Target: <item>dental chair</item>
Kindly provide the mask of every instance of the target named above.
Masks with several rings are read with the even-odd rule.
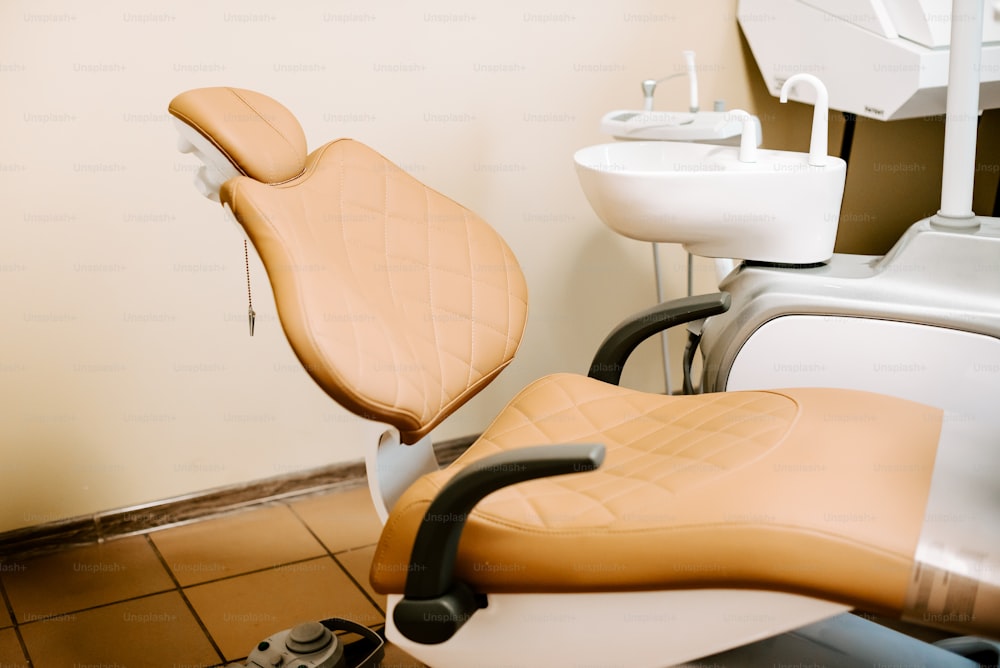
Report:
[[[260,255],[271,283],[283,331],[306,371],[334,401],[380,427],[366,464],[374,502],[385,523],[370,572],[372,587],[387,596],[387,638],[431,667],[598,666],[663,667],[756,645],[795,630],[820,628],[817,644],[832,643],[831,619],[872,624],[850,610],[993,639],[1000,637],[1000,594],[995,554],[987,553],[998,528],[996,515],[983,517],[983,503],[995,503],[994,476],[962,464],[969,452],[997,446],[997,435],[952,430],[937,408],[855,390],[799,389],[666,396],[619,387],[622,366],[639,342],[663,329],[726,311],[727,294],[691,297],[653,307],[616,327],[597,352],[587,376],[561,372],[541,378],[516,395],[476,442],[453,463],[438,471],[428,433],[494,379],[515,357],[528,313],[525,280],[513,254],[500,235],[475,214],[416,180],[374,150],[352,139],[338,139],[308,153],[303,130],[291,112],[270,97],[248,90],[218,87],[187,90],[169,104],[183,150],[204,162],[196,178],[200,191],[229,209]],[[942,539],[933,515],[943,495],[983,519],[974,534]],[[904,634],[940,666],[976,664]],[[882,636],[888,658],[905,658],[909,645],[894,646]]]

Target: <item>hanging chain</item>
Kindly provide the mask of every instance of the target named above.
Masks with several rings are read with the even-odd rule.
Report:
[[[248,308],[249,331],[251,338],[254,333],[255,317],[256,315],[252,303],[252,298],[250,276],[249,259],[247,239],[244,239],[244,253],[247,282]]]

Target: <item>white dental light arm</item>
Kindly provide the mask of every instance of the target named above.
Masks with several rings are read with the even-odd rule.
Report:
[[[828,144],[828,128],[829,96],[826,87],[818,77],[804,72],[793,75],[786,80],[782,86],[780,94],[780,103],[787,103],[789,90],[792,86],[801,81],[810,83],[816,91],[816,97],[812,124],[808,163],[813,166],[825,166],[827,162]]]
[[[938,225],[961,228],[977,226],[972,208],[979,109],[980,81],[980,69],[982,53],[983,0],[953,0],[944,151],[941,208],[932,221]]]

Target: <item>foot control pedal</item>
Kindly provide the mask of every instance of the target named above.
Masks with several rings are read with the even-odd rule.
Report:
[[[384,639],[377,633],[362,625],[341,618],[332,618],[318,622],[306,622],[275,634],[260,642],[247,658],[246,668],[377,668],[384,655]],[[361,636],[366,644],[371,646],[371,651],[359,659],[353,651],[354,662],[349,664],[345,646],[336,635],[335,631],[346,631]]]

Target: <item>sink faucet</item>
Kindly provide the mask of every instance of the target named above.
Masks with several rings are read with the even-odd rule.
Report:
[[[811,84],[816,91],[810,143],[808,164],[814,166],[824,166],[827,162],[827,158],[829,98],[827,88],[818,77],[808,73],[798,73],[789,77],[782,86],[780,93],[780,103],[787,103],[789,90],[795,83],[802,81]]]
[[[741,109],[735,109],[728,112],[727,116],[742,122],[741,138],[738,161],[746,163],[753,163],[757,162],[757,126],[753,116],[746,111]]]
[[[699,110],[698,95],[697,78],[694,59],[695,55],[693,51],[688,50],[683,52],[685,63],[685,71],[671,75],[657,80],[651,79],[644,80],[642,83],[642,89],[644,97],[644,111],[653,111],[654,96],[655,90],[658,84],[678,76],[687,75],[689,80],[689,95],[690,99],[689,106],[690,112],[694,113]]]

